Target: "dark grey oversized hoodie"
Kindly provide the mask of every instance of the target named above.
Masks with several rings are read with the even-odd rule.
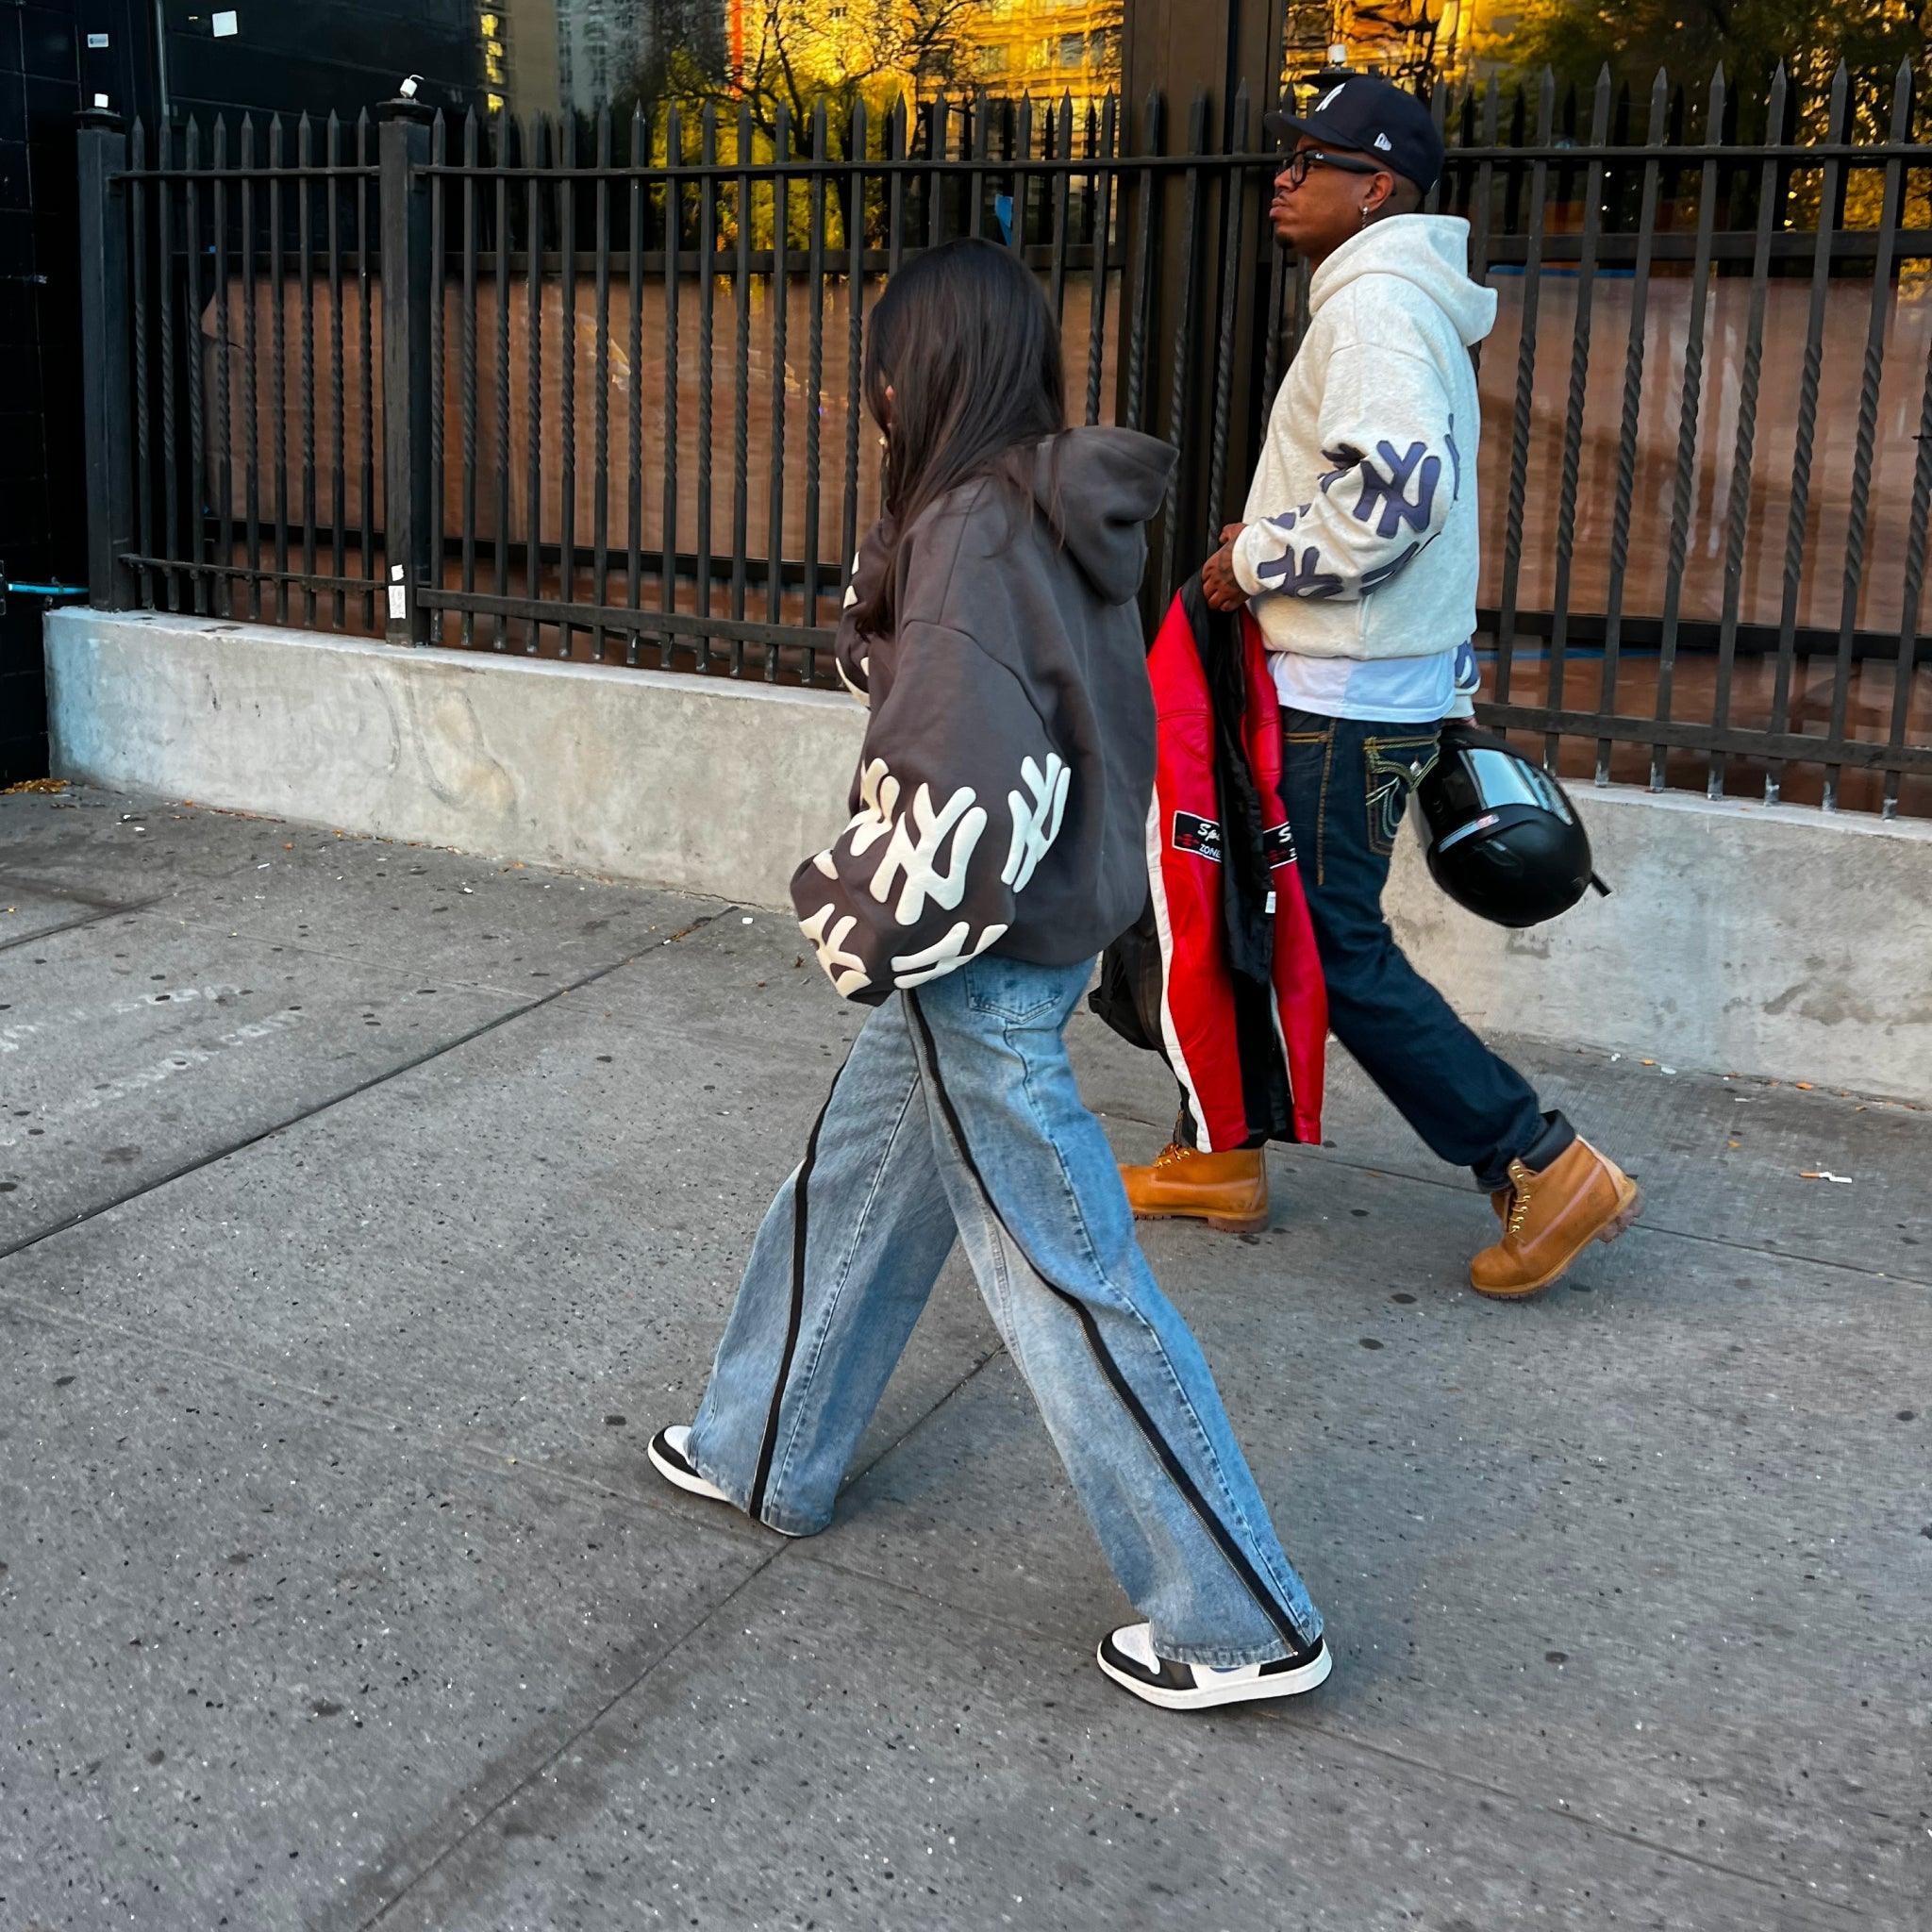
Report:
[[[885,566],[890,533],[876,525],[860,547],[835,646],[841,675],[872,709],[844,832],[795,874],[791,891],[802,927],[841,994],[872,1005],[993,950],[1036,964],[1067,965],[1096,955],[1141,913],[1146,891],[1145,822],[1155,768],[1154,715],[1136,598],[1146,558],[1143,525],[1159,506],[1174,458],[1168,445],[1128,430],[1091,426],[1066,432],[1033,452],[1030,504],[992,478],[960,487],[923,514],[898,548],[894,635],[860,638],[850,612]]]

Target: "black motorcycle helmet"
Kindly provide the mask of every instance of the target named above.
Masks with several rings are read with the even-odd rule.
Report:
[[[1474,914],[1507,927],[1523,928],[1547,921],[1574,907],[1591,886],[1606,895],[1609,889],[1594,873],[1587,832],[1558,781],[1494,735],[1454,724],[1442,732],[1438,761],[1417,788],[1417,801],[1430,830],[1427,864],[1436,882],[1452,899]]]

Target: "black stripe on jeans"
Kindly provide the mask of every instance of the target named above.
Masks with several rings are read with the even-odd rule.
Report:
[[[746,1506],[748,1515],[760,1521],[776,1444],[781,1409],[802,1324],[805,1291],[808,1224],[808,1188],[816,1160],[821,1131],[834,1097],[838,1079],[837,1075],[811,1130],[806,1152],[794,1182],[791,1288],[786,1334],[754,1479]]]
[[[1311,1654],[1313,1646],[1266,1583],[1234,1535],[1208,1505],[1108,1351],[1086,1299],[1054,1282],[1036,1262],[1007,1224],[973,1152],[941,1074],[935,1038],[913,993],[902,995],[913,1015],[924,1042],[935,1093],[967,1168],[1001,1229],[1029,1269],[1056,1297],[1073,1310],[1106,1377],[1157,1455],[1169,1476],[1265,1614],[1298,1653]]]

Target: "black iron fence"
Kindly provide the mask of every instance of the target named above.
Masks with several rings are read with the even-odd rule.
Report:
[[[1073,415],[1169,436],[1183,460],[1155,537],[1150,608],[1240,508],[1265,412],[1307,315],[1307,275],[1274,246],[1260,215],[1273,158],[1256,149],[1244,97],[1223,119],[1199,101],[1174,125],[1159,103],[941,102],[760,130],[742,110],[563,124],[451,124],[398,101],[372,121],[83,130],[82,163],[94,601],[380,634],[393,641],[822,684],[843,567],[876,506],[877,466],[857,381],[866,305],[907,255],[962,232],[997,239],[1036,268],[1065,330]],[[1694,104],[1660,78],[1650,98],[1438,91],[1451,162],[1430,205],[1469,220],[1472,267],[1499,292],[1498,327],[1482,348],[1485,714],[1576,774],[1884,811],[1932,814],[1932,671],[1920,637],[1932,461],[1932,146],[1919,141],[1909,75],[1882,102],[1883,138],[1854,138],[1857,90],[1841,73],[1826,100],[1800,105],[1782,83],[1741,114],[1718,77]]]

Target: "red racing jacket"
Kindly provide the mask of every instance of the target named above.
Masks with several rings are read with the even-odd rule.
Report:
[[[1179,1082],[1195,1145],[1205,1151],[1228,1151],[1274,1140],[1319,1142],[1327,1019],[1325,989],[1279,787],[1282,764],[1280,711],[1258,627],[1244,610],[1237,620],[1211,612],[1195,579],[1174,597],[1150,646],[1147,663],[1158,716],[1158,770],[1147,826],[1149,898],[1141,919],[1107,951],[1091,1008],[1128,1041],[1162,1055]]]

